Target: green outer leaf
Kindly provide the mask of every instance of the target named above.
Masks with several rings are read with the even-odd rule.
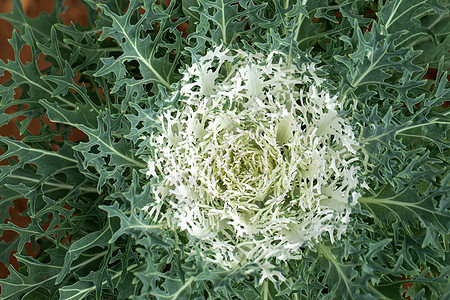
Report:
[[[58,286],[55,281],[59,273],[61,272],[64,261],[64,256],[58,251],[54,249],[47,251],[51,259],[49,263],[43,263],[29,256],[25,256],[18,254],[15,255],[19,263],[26,266],[28,274],[27,276],[20,273],[12,266],[9,267],[10,275],[5,279],[0,279],[2,290],[0,295],[0,299],[10,300],[23,299],[23,295],[33,295],[33,292],[39,288],[43,288],[54,293],[58,290]],[[103,252],[95,255],[83,257],[83,260],[70,268],[72,272],[82,269],[102,257],[107,253]]]
[[[18,226],[11,222],[9,222],[5,224],[0,224],[0,228],[3,232],[3,230],[10,230],[18,233],[19,235],[16,250],[19,254],[23,252],[25,243],[37,240],[44,237],[49,239],[53,239],[50,234],[44,231],[39,225],[32,221],[28,226],[23,228]]]
[[[447,197],[450,193],[450,188],[447,186],[450,176],[443,181],[443,186],[437,189],[429,188],[422,197],[420,196],[419,191],[413,187],[413,183],[400,191],[394,191],[391,187],[386,186],[379,190],[375,196],[369,197],[364,197],[359,200],[363,208],[369,210],[377,219],[382,221],[386,224],[390,223],[389,218],[392,216],[399,220],[406,225],[412,225],[417,218],[425,226],[432,226],[445,235],[450,233],[450,214],[444,210],[450,205]],[[435,203],[438,202],[441,196],[441,208],[436,207]],[[407,226],[405,226],[410,235],[412,234]]]
[[[197,39],[197,43],[196,48],[203,53],[206,42],[212,43],[218,46],[222,44],[228,46],[234,43],[238,36],[246,32],[245,26],[249,18],[258,18],[257,13],[264,8],[265,4],[256,5],[251,1],[220,0],[210,1],[198,0],[200,7],[190,7],[191,10],[197,13],[200,17],[200,21],[196,28],[196,32],[189,37]]]
[[[64,173],[71,174],[70,170],[76,168],[77,160],[73,158],[73,151],[69,146],[65,146],[57,152],[33,148],[22,142],[17,141],[0,136],[0,142],[7,145],[8,151],[0,156],[0,160],[13,156],[17,156],[20,162],[13,165],[3,166],[0,169],[0,180],[12,173],[13,171],[22,167],[26,164],[35,164],[37,167],[37,174],[44,178],[47,178],[58,173]]]
[[[57,152],[33,148],[24,143],[3,137],[0,137],[0,145],[6,150],[5,146],[7,146],[7,150],[4,154],[0,155],[0,160],[6,159],[10,159],[10,165],[5,165],[0,167],[0,190],[3,192],[1,202],[2,211],[1,216],[3,222],[8,216],[7,212],[13,200],[20,198],[26,197],[30,199],[29,210],[29,215],[36,213],[36,208],[42,205],[42,198],[35,198],[43,192],[52,190],[55,192],[64,191],[65,194],[75,188],[81,188],[80,183],[85,179],[78,171],[78,161],[73,158],[73,150],[68,146],[64,146]],[[51,178],[58,176],[63,173],[66,177],[66,182],[56,181]],[[10,158],[15,156],[18,158],[18,162]]]
[[[115,13],[107,3],[98,3],[97,5],[105,15],[112,19],[112,27],[104,27],[100,41],[110,37],[115,39],[123,50],[123,54],[117,58],[109,57],[101,59],[103,66],[93,75],[98,77],[107,75],[112,72],[117,79],[111,92],[115,93],[126,85],[126,96],[121,105],[121,110],[125,112],[128,102],[139,101],[146,93],[143,86],[150,83],[161,84],[171,91],[171,83],[174,82],[182,47],[181,33],[175,28],[187,19],[181,18],[173,22],[171,18],[176,17],[178,8],[174,10],[175,0],[164,10],[156,4],[156,0],[144,2],[145,13],[136,24],[131,24],[132,16],[142,4],[140,0],[131,0],[126,13],[122,16]],[[125,64],[131,61],[137,61],[142,79],[129,78]],[[145,30],[153,30],[156,22],[160,25],[155,37],[147,34]],[[174,36],[175,42],[169,43],[163,37],[166,33]]]
[[[9,260],[11,252],[14,251],[18,249],[18,244],[20,239],[17,237],[15,237],[12,241],[6,242],[4,240],[0,241],[0,262],[1,262],[6,266],[10,265],[9,264]]]
[[[90,112],[95,112],[97,115],[100,111],[101,106],[94,104],[88,95],[85,85],[78,86],[73,79],[75,76],[71,67],[67,61],[64,61],[62,69],[62,75],[46,75],[41,77],[45,80],[52,82],[56,84],[56,86],[52,93],[52,97],[59,96],[66,96],[70,90],[76,91],[73,93],[78,101],[80,96],[83,100],[78,102],[83,102],[88,107]],[[78,108],[74,105],[76,110]]]
[[[115,231],[109,243],[113,243],[121,236],[125,234],[134,234],[137,232],[147,232],[158,231],[164,226],[159,224],[151,224],[150,226],[145,218],[146,216],[145,212],[142,212],[142,208],[151,201],[151,192],[150,185],[145,185],[140,191],[138,173],[133,169],[133,181],[129,189],[124,192],[112,194],[109,198],[121,198],[130,203],[130,208],[128,213],[124,213],[122,209],[119,206],[117,202],[110,206],[101,205],[100,208],[106,211],[110,218],[115,217],[119,217],[121,226],[119,230]]]
[[[109,222],[105,226],[101,231],[92,232],[73,243],[70,247],[65,256],[64,263],[56,279],[56,284],[61,283],[65,277],[70,271],[73,261],[77,259],[80,254],[95,247],[99,247],[103,248],[108,246],[108,242],[111,237],[113,232]]]
[[[423,66],[430,65],[435,68],[440,58],[443,54],[448,58],[450,55],[448,51],[449,44],[450,26],[449,17],[450,3],[439,0],[392,0],[385,3],[381,2],[379,11],[377,14],[379,21],[385,25],[389,32],[394,33],[403,30],[407,30],[408,34],[403,36],[396,41],[396,45],[407,48],[413,47],[418,50],[423,50],[423,52],[416,61],[416,64]]]
[[[366,91],[372,86],[376,86],[381,97],[396,100],[402,99],[417,103],[421,97],[412,99],[409,93],[411,89],[421,87],[426,82],[411,79],[413,73],[423,70],[412,62],[420,53],[409,49],[396,49],[394,42],[401,36],[407,33],[406,31],[400,31],[393,34],[389,34],[385,27],[374,22],[371,31],[367,31],[364,35],[355,20],[354,27],[355,32],[352,39],[344,36],[341,39],[350,45],[357,43],[354,52],[346,56],[334,56],[334,60],[346,66],[341,72],[344,79],[341,83],[340,88],[340,99],[345,99],[349,92],[353,92],[352,98],[357,99],[354,95]],[[407,76],[396,82],[389,82],[392,75],[388,74],[393,70]],[[393,95],[393,90],[397,93]]]
[[[122,138],[117,143],[114,138],[122,132],[129,130],[125,127],[124,117],[120,115],[116,119],[111,116],[108,109],[103,113],[97,116],[98,127],[93,129],[83,125],[78,126],[89,138],[88,142],[78,144],[72,148],[82,154],[83,158],[81,162],[82,168],[86,170],[91,166],[95,167],[100,176],[97,182],[98,191],[107,182],[105,181],[112,179],[119,183],[116,188],[121,188],[121,185],[124,180],[122,174],[126,169],[136,167],[142,169],[146,167],[144,163],[136,159],[131,150],[133,145],[128,141]]]
[[[5,279],[0,280],[0,282],[2,289],[0,299],[22,299],[23,295],[32,291],[40,287],[50,290],[54,288],[55,279],[61,268],[58,260],[45,264],[38,261],[28,256],[24,256],[17,254],[15,255],[18,261],[18,262],[27,266],[28,276],[25,276],[17,271],[11,266],[9,267],[10,275]]]
[[[40,51],[35,45],[36,40],[30,27],[26,24],[24,33],[21,38],[17,32],[18,31],[14,31],[10,40],[10,43],[14,50],[15,56],[15,61],[9,61],[5,63],[0,59],[0,76],[7,70],[11,75],[11,82],[9,88],[3,88],[0,90],[2,99],[0,106],[0,110],[2,113],[0,120],[0,125],[6,124],[14,117],[23,115],[27,117],[19,128],[22,135],[33,118],[42,115],[42,109],[37,101],[42,98],[50,98],[54,97],[54,99],[65,106],[73,107],[74,104],[62,97],[53,95],[54,86],[47,82],[41,78],[42,74],[37,65],[37,61]],[[20,60],[20,51],[26,43],[32,46],[32,62],[22,64]],[[30,107],[20,110],[20,112],[11,115],[3,113],[6,109],[15,104],[26,104]],[[23,100],[14,100],[13,87],[19,87],[28,92],[21,96]],[[30,98],[25,98],[28,94]]]
[[[31,18],[27,16],[23,9],[22,4],[20,0],[13,0],[13,8],[11,12],[7,13],[0,13],[0,19],[3,19],[7,21],[17,30],[24,33],[27,27],[33,30],[33,34],[37,39],[42,42],[50,40],[50,33],[52,26],[56,23],[60,23],[61,21],[59,14],[61,12],[63,0],[58,0],[54,1],[54,5],[51,14],[43,12],[39,16],[35,18]],[[60,44],[60,46],[69,48],[64,44]]]
[[[95,286],[91,283],[83,281],[79,281],[74,284],[67,286],[62,287],[59,291],[60,291],[60,299],[71,300],[73,300],[84,299],[88,297],[88,295],[95,291]]]
[[[48,116],[51,121],[60,123],[65,124],[76,127],[79,125],[83,125],[94,129],[97,125],[97,113],[89,105],[77,104],[74,110],[70,110],[64,109],[56,104],[43,99],[38,102],[46,109],[46,111]]]
[[[71,285],[66,286],[62,287],[59,291],[60,299],[69,300],[79,300],[87,298],[91,294],[98,291],[98,287],[91,282],[88,278],[91,277],[101,281],[101,286],[106,286],[109,280],[103,278],[101,275],[94,272],[92,272],[87,276],[81,277],[79,281]],[[118,272],[114,270],[109,270],[112,274],[110,280],[113,282],[114,286],[118,286],[121,284],[119,280],[122,275],[122,272]],[[133,284],[129,281],[132,276],[130,276],[137,267],[137,265],[130,265],[124,272],[128,280],[127,284],[133,289]],[[100,299],[97,295],[96,299]],[[122,297],[121,300],[126,298]]]
[[[1,184],[0,185],[0,223],[5,223],[6,219],[10,219],[9,210],[12,204],[15,200],[23,198],[23,196],[16,192],[8,188]]]
[[[327,283],[331,290],[328,292],[332,295],[343,298],[348,299],[354,299],[354,295],[358,292],[359,287],[355,286],[352,280],[358,273],[351,264],[345,264],[341,261],[333,254],[332,250],[325,245],[320,244],[316,246],[321,255],[325,258],[325,260],[322,264],[328,263],[328,267],[325,268],[327,271],[325,275],[324,282]]]
[[[389,0],[384,5],[382,1],[380,4],[381,8],[377,14],[379,19],[388,30],[393,33],[402,30],[408,30],[409,34],[402,37],[402,39],[397,41],[398,45],[406,44],[419,38],[424,35],[428,35],[429,33],[426,28],[422,27],[418,18],[418,17],[434,12],[434,18],[450,13],[449,12],[442,0]]]

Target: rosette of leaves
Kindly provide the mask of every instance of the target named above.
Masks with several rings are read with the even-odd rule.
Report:
[[[229,50],[219,47],[207,52],[197,63],[187,69],[181,82],[179,106],[160,115],[158,123],[160,130],[142,138],[143,153],[150,153],[147,176],[163,179],[153,187],[155,201],[145,206],[154,223],[164,224],[173,231],[186,231],[188,238],[195,241],[203,259],[230,270],[251,265],[262,272],[260,283],[267,277],[276,282],[272,273],[276,274],[279,280],[286,280],[279,271],[271,271],[280,262],[303,257],[301,247],[312,246],[315,241],[320,242],[325,231],[329,240],[340,239],[349,220],[350,208],[361,195],[354,190],[358,187],[357,145],[352,129],[340,115],[336,98],[323,89],[323,79],[317,76],[314,63],[304,64],[299,68],[286,62],[286,56],[279,53],[272,53],[267,56],[260,53],[250,54],[239,50],[234,55]],[[272,265],[275,258],[279,261]]]
[[[64,9],[62,0],[56,0],[53,12],[31,20],[24,14],[19,0],[14,0],[13,12],[0,15],[16,28],[10,40],[16,59],[0,63],[0,75],[8,74],[12,78],[0,88],[1,125],[16,121],[23,138],[2,137],[0,141],[4,163],[0,168],[0,229],[19,233],[11,243],[0,242],[4,264],[13,250],[21,268],[9,267],[10,275],[1,281],[1,299],[82,299],[86,298],[185,299],[195,298],[256,299],[384,299],[404,296],[432,299],[448,299],[449,251],[448,102],[450,95],[447,78],[449,1],[396,0],[378,1],[299,1],[196,1],[84,0],[88,11],[88,28],[62,24],[59,14]],[[192,184],[201,196],[202,214],[228,213],[223,220],[230,237],[219,236],[213,229],[194,231],[201,218],[188,218],[189,191],[174,190],[175,185],[189,179],[189,175],[172,176],[169,167],[205,166],[210,162],[198,158],[200,154],[164,153],[178,151],[187,145],[217,145],[209,150],[224,154],[230,147],[229,163],[212,158],[219,168],[210,174],[224,178],[204,176]],[[313,147],[303,140],[304,136],[324,142],[316,146],[322,163],[343,145],[343,156],[337,155],[335,169],[351,173],[352,166],[359,167],[359,181],[345,181],[350,175],[335,178],[332,164],[309,182],[279,169],[300,169],[287,153],[304,165],[308,158],[307,147],[303,156],[288,149],[293,145]],[[304,211],[300,204],[329,209],[330,221],[320,219],[319,231],[287,251],[289,240],[281,224],[292,224],[292,218]],[[267,86],[248,91],[255,82],[246,81],[245,68],[261,72],[268,64],[275,67],[266,74],[277,74],[276,84],[294,89],[283,89],[284,95],[298,96],[302,100],[272,96]],[[15,199],[27,198],[30,223],[22,228],[10,222],[8,210]],[[311,134],[320,127],[321,117],[336,112],[340,134]],[[210,126],[225,126],[215,137],[205,134],[209,144],[188,139]],[[247,241],[256,249],[243,264],[231,257],[250,253],[244,247],[220,250]],[[204,70],[215,76],[198,85],[202,65],[214,51],[225,52],[217,55]],[[307,201],[289,204],[300,196],[306,198],[306,186],[326,186]],[[326,187],[346,190],[340,201],[326,201]],[[233,203],[238,215],[247,210],[254,223],[231,216],[224,203]],[[217,84],[236,81],[241,90],[229,102],[218,100],[234,90],[231,86]],[[265,257],[270,266],[258,261],[264,243],[280,253]],[[176,147],[168,140],[175,120],[182,147]],[[36,136],[28,131],[31,120],[40,119],[43,127]],[[22,62],[19,56],[25,45],[31,46],[32,62]],[[330,99],[327,110],[312,100],[312,85],[316,87],[317,99]],[[35,257],[26,256],[23,245],[28,242],[40,249]],[[81,142],[69,139],[73,127],[82,130],[86,136]],[[270,150],[267,158],[252,156],[264,142]],[[39,70],[37,60],[43,56],[52,66]],[[278,161],[266,172],[250,173],[270,162]],[[254,105],[251,93],[263,93],[261,105]],[[233,199],[235,188],[253,197]],[[233,130],[215,120],[227,115]],[[260,202],[254,197],[259,187],[267,187]],[[211,102],[202,103],[197,93],[212,95]],[[220,187],[227,197],[214,196],[214,187]],[[206,124],[198,125],[203,121],[195,108],[204,109]],[[278,240],[265,241],[266,233],[276,233]],[[273,178],[284,178],[287,184],[277,187]],[[177,28],[187,22],[189,31],[182,33]],[[273,200],[287,192],[286,203]],[[259,231],[252,232],[242,224],[254,225]],[[163,186],[168,186],[169,195],[162,199]],[[356,183],[360,196],[351,197]],[[291,134],[281,128],[297,128]],[[217,213],[213,209],[212,198],[217,202]],[[271,228],[270,215],[278,226]],[[264,75],[262,82],[275,80]],[[238,174],[241,181],[231,181]],[[234,172],[223,172],[225,166]]]

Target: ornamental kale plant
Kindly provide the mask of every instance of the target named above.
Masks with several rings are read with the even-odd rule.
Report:
[[[83,0],[88,12],[88,26],[63,25],[59,14],[64,11],[63,0],[55,0],[53,12],[28,19],[18,0],[14,0],[13,12],[0,15],[15,27],[10,40],[16,59],[0,63],[0,75],[12,76],[0,89],[1,125],[15,122],[23,138],[1,137],[0,196],[0,229],[19,233],[11,243],[0,242],[2,263],[8,264],[10,252],[15,251],[20,268],[9,267],[10,275],[1,281],[1,299],[397,299],[445,299],[450,297],[449,109],[450,91],[448,81],[450,29],[448,1],[440,0],[302,0],[294,1],[206,0],[167,1],[145,0]],[[10,222],[9,209],[19,198],[28,198],[26,215],[32,220],[25,228]],[[26,44],[31,48],[32,61],[23,63],[19,57]],[[31,120],[41,120],[42,128],[36,136],[29,131]],[[24,247],[29,241],[37,251],[36,257],[26,255]],[[38,69],[38,58],[49,61],[49,68]],[[73,140],[72,133],[79,129],[85,134],[81,140]]]

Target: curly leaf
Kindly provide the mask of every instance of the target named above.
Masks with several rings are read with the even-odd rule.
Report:
[[[146,166],[143,162],[136,160],[131,150],[132,144],[124,139],[119,137],[119,141],[115,141],[116,137],[122,131],[127,130],[122,123],[123,117],[113,118],[110,114],[107,109],[104,114],[99,114],[97,120],[98,126],[95,130],[84,125],[78,126],[89,138],[88,142],[78,144],[72,148],[81,153],[83,157],[82,164],[83,169],[87,171],[90,166],[94,166],[100,175],[97,186],[99,190],[105,184],[107,180],[112,179],[117,182],[116,187],[117,189],[121,188],[121,184],[124,180],[122,174],[125,169],[132,167],[145,168]]]
[[[196,39],[194,50],[195,53],[204,52],[207,43],[218,46],[222,44],[229,47],[242,35],[252,30],[252,28],[246,28],[250,19],[259,19],[258,14],[267,4],[263,4],[255,5],[252,1],[246,0],[242,1],[230,0],[222,0],[210,1],[198,0],[199,7],[195,6],[188,8],[192,11],[198,13],[200,20],[196,28],[196,32],[190,35],[189,39]]]
[[[367,31],[364,35],[355,20],[354,28],[355,32],[352,38],[344,37],[340,38],[355,49],[347,56],[334,56],[334,59],[345,66],[340,72],[343,76],[344,80],[340,83],[340,98],[344,100],[348,93],[353,92],[351,97],[363,101],[366,99],[360,97],[356,97],[356,95],[368,92],[372,89],[376,88],[382,99],[387,98],[396,101],[402,100],[414,103],[421,101],[422,97],[415,97],[411,98],[410,92],[414,89],[420,88],[425,82],[417,78],[413,78],[413,73],[422,71],[422,69],[414,64],[413,60],[419,55],[419,51],[414,51],[410,49],[398,49],[394,43],[400,37],[406,33],[406,31],[401,31],[391,34],[389,34],[384,26],[374,23],[371,31]],[[400,79],[392,78],[392,71],[398,72],[403,75]]]
[[[116,202],[111,206],[103,205],[99,207],[109,213],[109,218],[114,217],[119,217],[121,226],[121,228],[116,231],[109,242],[112,243],[122,235],[127,234],[134,234],[137,232],[150,232],[162,228],[163,226],[156,224],[148,224],[148,220],[144,220],[146,213],[142,212],[143,207],[151,201],[151,190],[149,185],[145,185],[143,188],[139,187],[137,171],[133,170],[133,181],[130,187],[127,191],[113,194],[109,198],[118,198],[129,202],[129,209],[127,209],[127,213],[120,209],[118,203]]]
[[[9,61],[5,63],[0,59],[0,76],[7,70],[11,75],[11,80],[4,88],[0,89],[1,104],[0,105],[0,111],[3,112],[0,119],[0,124],[3,125],[18,116],[27,116],[21,123],[20,130],[21,135],[25,131],[32,119],[43,114],[43,110],[37,101],[40,99],[53,99],[64,107],[74,107],[71,96],[65,98],[53,94],[55,86],[42,79],[42,74],[37,65],[37,61],[40,51],[35,45],[36,39],[31,28],[26,24],[24,33],[21,38],[15,30],[10,41],[15,53],[15,61]],[[20,61],[20,52],[25,44],[32,45],[32,61],[24,64]],[[14,105],[22,105],[27,104],[28,108],[22,108],[17,112],[10,114],[5,113],[6,109]],[[14,100],[13,88],[20,87],[23,91],[19,100]]]
[[[448,213],[449,201],[447,197],[450,192],[448,185],[449,176],[442,181],[443,187],[435,188],[430,185],[423,192],[414,187],[413,184],[420,181],[422,177],[430,175],[425,172],[417,172],[411,184],[400,191],[395,191],[387,185],[376,192],[376,195],[359,199],[361,206],[369,211],[379,220],[386,224],[390,224],[390,218],[393,217],[405,225],[404,227],[410,235],[414,235],[409,226],[415,226],[414,221],[419,220],[425,226],[431,226],[443,234],[448,234],[450,226],[450,214]]]
[[[72,264],[80,255],[82,253],[95,247],[101,247],[103,248],[108,245],[108,241],[112,235],[112,228],[108,223],[102,230],[90,233],[82,238],[73,243],[68,250],[66,254],[64,259],[64,263],[56,279],[56,284],[61,283],[65,277],[70,271]]]
[[[38,17],[34,18],[28,17],[23,9],[22,4],[20,0],[13,0],[13,8],[11,12],[7,13],[0,13],[0,19],[3,19],[9,22],[14,28],[20,32],[25,33],[27,27],[33,31],[33,35],[36,36],[37,40],[42,42],[50,40],[50,32],[53,25],[60,22],[60,18],[59,13],[61,12],[63,0],[58,0],[54,1],[54,5],[51,14],[43,12]],[[61,46],[66,47],[70,50],[71,49],[67,45],[61,44]]]
[[[141,17],[137,10],[141,7],[141,0],[131,0],[125,15],[117,15],[105,2],[97,4],[103,13],[112,19],[112,27],[104,27],[100,40],[110,37],[115,39],[123,50],[123,54],[116,58],[112,57],[102,58],[103,66],[93,75],[98,77],[107,75],[112,72],[117,79],[111,92],[115,93],[120,90],[122,86],[126,85],[126,96],[121,106],[123,112],[129,102],[139,101],[146,93],[144,85],[151,83],[160,84],[169,89],[176,76],[176,68],[181,55],[182,45],[181,33],[175,28],[186,19],[171,20],[177,13],[174,7],[174,1],[164,10],[156,4],[156,0],[144,2],[144,13]],[[139,66],[139,73],[134,78],[130,78],[126,67],[128,62],[136,61]],[[157,25],[156,35],[147,34],[147,31],[154,30]],[[168,34],[175,42],[169,42],[165,38]],[[133,21],[137,12],[139,19],[135,25]]]

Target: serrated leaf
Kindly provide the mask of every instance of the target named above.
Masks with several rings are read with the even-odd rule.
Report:
[[[126,88],[126,95],[121,105],[121,110],[125,112],[128,102],[136,102],[147,93],[143,86],[150,83],[157,85],[160,84],[170,89],[176,77],[178,64],[182,50],[181,33],[175,28],[186,20],[182,18],[175,21],[171,20],[181,8],[174,8],[175,2],[172,2],[165,10],[154,1],[146,1],[142,4],[140,0],[131,0],[126,13],[122,15],[116,14],[106,2],[97,4],[103,13],[112,19],[112,27],[104,27],[100,40],[104,40],[108,37],[114,38],[123,50],[123,54],[116,58],[112,57],[102,58],[103,66],[93,75],[98,77],[107,75],[112,72],[115,76],[116,80],[111,92],[116,94],[125,84]],[[140,75],[135,78],[131,78],[127,74],[126,63],[136,61],[139,65],[139,71]],[[143,5],[145,12],[135,24],[130,23],[138,8]],[[145,33],[155,28],[158,23],[158,30],[155,36]],[[175,42],[169,42],[162,37],[166,35],[172,35]]]
[[[34,222],[32,222],[25,227],[20,227],[11,222],[4,224],[0,224],[0,228],[3,232],[3,230],[10,230],[19,233],[18,241],[16,251],[20,254],[23,252],[25,243],[30,242],[43,237],[48,238],[50,237],[39,225]]]
[[[388,31],[393,33],[402,30],[408,30],[408,35],[403,36],[401,39],[396,41],[398,47],[399,46],[406,45],[411,42],[429,34],[427,28],[421,26],[420,18],[426,15],[433,13],[435,19],[438,17],[448,13],[448,10],[443,2],[439,0],[390,0],[385,3],[381,2],[379,11],[377,14],[381,23],[385,26]]]
[[[123,128],[124,124],[122,123],[123,115],[113,119],[108,110],[103,114],[99,114],[97,120],[98,124],[97,128],[93,129],[83,125],[78,126],[89,138],[88,142],[78,144],[72,148],[83,155],[82,167],[86,169],[94,165],[100,176],[97,186],[99,190],[105,184],[108,179],[113,179],[120,183],[115,185],[117,189],[121,188],[120,182],[123,182],[122,173],[128,168],[136,167],[141,168],[145,168],[145,164],[135,158],[131,150],[132,144],[124,139],[119,137],[119,141],[115,142],[115,136],[120,135],[121,132],[126,132],[127,128]]]
[[[421,97],[411,98],[410,91],[421,87],[426,83],[418,78],[413,78],[413,73],[422,71],[423,70],[412,62],[420,53],[409,49],[396,48],[394,43],[397,39],[406,33],[406,31],[401,31],[391,34],[387,32],[386,28],[381,25],[374,23],[371,31],[366,31],[364,35],[355,20],[354,23],[355,32],[352,38],[346,37],[340,38],[355,49],[347,56],[334,56],[334,59],[346,67],[341,71],[346,73],[340,87],[340,99],[344,100],[350,91],[354,94],[364,93],[375,86],[382,99],[388,98],[397,101],[411,102],[416,103],[420,101]],[[392,70],[400,73],[404,76],[399,79],[391,78]],[[356,99],[355,95],[351,97]]]
[[[108,246],[108,241],[112,235],[112,229],[108,223],[101,231],[92,232],[73,243],[68,250],[66,254],[64,259],[64,263],[56,279],[56,284],[61,283],[65,277],[70,271],[73,262],[78,258],[80,254],[95,247],[99,247],[103,248]]]
[[[52,92],[52,97],[66,96],[70,90],[75,91],[74,96],[77,102],[84,103],[85,106],[87,106],[90,112],[94,112],[97,114],[100,112],[101,106],[96,105],[90,98],[88,95],[85,85],[83,84],[80,86],[75,83],[73,79],[75,76],[71,67],[67,61],[64,61],[61,67],[63,75],[46,75],[42,77],[44,80],[52,82],[56,84],[55,88]]]
[[[422,51],[422,54],[417,58],[416,63],[421,66],[426,66],[428,65],[434,68],[437,68],[441,57],[445,57],[445,68],[447,71],[450,67],[449,59],[450,55],[448,50],[450,46],[450,14],[448,13],[441,16],[431,15],[426,17],[426,19],[422,21],[424,27],[428,34],[423,36],[422,38],[416,39],[406,44],[406,47],[413,47],[414,49]],[[446,5],[450,7],[450,4]]]
[[[6,266],[8,266],[11,252],[17,250],[19,241],[19,239],[20,238],[16,237],[14,239],[8,242],[3,241],[5,240],[0,241],[0,262],[1,262]]]
[[[14,28],[20,32],[24,33],[27,27],[31,28],[35,37],[40,41],[46,41],[50,39],[50,32],[53,25],[60,22],[59,14],[62,9],[62,4],[63,0],[58,0],[54,1],[52,12],[50,14],[43,12],[37,18],[28,17],[23,9],[22,4],[20,0],[13,0],[13,8],[11,12],[7,13],[0,13],[0,19],[3,19],[9,22]]]
[[[57,173],[66,173],[72,175],[70,171],[72,169],[77,169],[77,160],[73,158],[73,152],[71,148],[67,146],[63,147],[57,152],[33,148],[24,143],[3,137],[0,137],[0,142],[8,148],[6,152],[0,156],[0,160],[14,156],[18,156],[19,162],[15,164],[1,167],[0,179],[4,178],[9,175],[15,170],[21,168],[27,164],[35,164],[37,167],[37,174],[44,178],[48,178]]]
[[[119,193],[111,194],[110,199],[118,198],[128,202],[129,206],[128,213],[125,213],[119,206],[116,201],[112,206],[101,205],[100,208],[108,212],[109,217],[119,217],[121,226],[120,229],[116,231],[109,242],[112,243],[116,241],[121,235],[128,234],[134,235],[140,232],[145,232],[158,231],[162,226],[158,224],[148,224],[146,217],[146,213],[142,212],[143,207],[151,201],[151,189],[149,185],[146,185],[141,188],[139,185],[139,177],[137,172],[133,169],[133,181],[130,187],[127,191],[123,191]]]
[[[91,272],[86,277],[81,277],[79,281],[71,285],[65,286],[59,290],[59,294],[61,299],[70,300],[68,299],[79,300],[88,298],[94,292],[98,292],[98,287],[92,283],[91,279],[95,279],[96,281],[100,281],[101,285],[98,286],[106,286],[109,280],[103,278],[100,274],[95,272]],[[134,292],[134,287],[130,280],[132,277],[130,275],[134,269],[136,269],[137,265],[132,265],[126,270],[125,270],[127,282],[125,282],[128,286],[124,287],[120,286],[124,283],[118,282],[122,272],[116,272],[111,270],[112,275],[110,280],[114,283],[114,287],[118,286],[121,293],[121,296],[117,299],[126,299],[127,293],[123,294],[127,288]],[[97,296],[96,300],[97,299],[102,299]]]
[[[16,192],[0,184],[0,223],[4,223],[6,219],[9,219],[10,217],[9,213],[9,209],[14,200],[20,199],[24,197],[23,196]]]
[[[0,62],[0,75],[3,75],[4,71],[11,73],[11,81],[6,86],[10,88],[4,88],[0,90],[2,99],[0,107],[1,115],[0,124],[4,125],[17,116],[27,116],[21,123],[20,133],[24,132],[33,118],[43,114],[42,107],[38,104],[38,100],[42,98],[53,99],[65,107],[72,107],[76,106],[71,101],[60,96],[53,95],[54,86],[53,86],[41,78],[42,74],[37,65],[37,61],[40,51],[35,45],[36,40],[30,27],[26,24],[25,32],[22,37],[14,30],[10,43],[14,49],[15,57],[15,61],[8,61],[8,63]],[[26,43],[32,45],[32,62],[24,64],[20,61],[19,54],[22,48]],[[12,114],[7,114],[3,112],[11,106],[16,104],[21,105],[28,104],[28,107]],[[12,89],[15,87],[21,87],[23,92],[20,100],[14,100],[14,95]]]
[[[18,261],[18,262],[27,266],[28,277],[16,271],[12,266],[9,267],[10,275],[5,279],[0,280],[0,283],[2,288],[0,296],[0,299],[21,299],[25,295],[31,293],[35,290],[40,287],[50,291],[55,289],[55,280],[61,269],[61,260],[57,257],[53,259],[48,263],[42,263],[29,256],[24,256],[17,254],[15,255]]]
[[[44,99],[38,102],[46,109],[47,115],[52,122],[56,122],[73,126],[84,125],[91,128],[95,128],[97,124],[97,117],[98,115],[90,105],[77,104],[74,110],[63,109],[55,103],[51,103]]]
[[[0,160],[9,159],[9,165],[0,166],[0,191],[2,191],[0,205],[2,209],[1,216],[2,224],[8,216],[8,210],[11,205],[13,200],[25,197],[30,200],[28,214],[33,217],[43,205],[42,195],[62,197],[78,189],[82,189],[85,182],[84,178],[78,170],[78,162],[73,156],[73,152],[70,147],[65,145],[57,152],[45,150],[37,148],[32,148],[23,142],[17,141],[0,136],[0,144],[6,152],[0,156]],[[17,161],[11,158],[17,156]]]
[[[73,300],[84,299],[95,290],[95,286],[91,283],[83,281],[79,281],[74,284],[68,286],[64,286],[64,287],[60,289],[59,294],[61,299]]]
[[[403,36],[396,41],[396,45],[407,48],[414,47],[414,49],[423,50],[423,52],[415,62],[423,66],[429,65],[436,66],[439,60],[442,55],[449,56],[448,48],[450,41],[448,37],[450,32],[449,15],[450,4],[443,1],[437,0],[426,1],[422,0],[405,1],[407,0],[392,0],[385,3],[380,3],[380,9],[377,14],[380,21],[385,25],[389,32],[393,33],[402,30],[407,30],[408,34]]]
[[[50,46],[47,46],[39,43],[38,46],[45,54],[54,58],[58,63],[61,69],[63,68],[63,58],[73,67],[73,73],[87,69],[91,67],[97,68],[100,63],[100,58],[106,55],[110,51],[117,51],[121,49],[119,48],[110,47],[102,49],[94,34],[80,29],[72,23],[68,26],[61,24],[55,24],[52,30],[52,42]],[[58,33],[63,35],[63,42],[72,49],[69,53],[61,52],[61,50],[58,46],[58,42],[55,40]]]
[[[52,249],[46,250],[51,260],[47,263],[41,262],[29,256],[25,256],[17,254],[15,255],[19,263],[26,267],[27,276],[17,271],[11,266],[9,267],[10,275],[5,279],[0,279],[2,290],[0,295],[0,299],[23,299],[23,297],[27,295],[32,298],[36,299],[35,290],[40,296],[38,289],[43,288],[53,294],[57,294],[59,286],[55,281],[62,269],[64,262],[64,247],[60,247],[59,249]],[[104,256],[107,252],[102,252],[94,255],[84,256],[76,264],[71,267],[71,271],[79,271],[86,267],[89,268],[91,264]]]
[[[431,225],[443,234],[448,234],[450,226],[450,214],[436,206],[436,203],[441,203],[442,207],[447,207],[449,204],[449,199],[447,197],[450,192],[449,187],[444,185],[448,183],[448,177],[443,182],[444,186],[437,188],[430,187],[421,195],[417,189],[413,187],[413,184],[421,179],[417,174],[413,179],[410,185],[399,191],[394,191],[391,187],[387,185],[377,191],[375,196],[369,197],[364,197],[359,200],[363,208],[369,210],[378,220],[382,221],[386,224],[389,223],[389,218],[392,216],[404,224],[404,227],[410,235],[413,235],[408,226],[412,226],[414,221],[419,220],[425,226]]]
[[[359,288],[353,284],[352,279],[358,275],[356,271],[351,264],[346,264],[341,261],[333,254],[332,250],[325,245],[319,245],[318,249],[325,259],[324,261],[321,261],[321,266],[325,268],[326,272],[324,280],[324,283],[327,283],[330,288],[329,294],[339,298],[345,298],[354,297]]]
[[[230,47],[238,37],[250,29],[245,29],[249,18],[258,18],[258,13],[264,8],[264,4],[255,5],[252,1],[219,0],[213,1],[208,1],[198,0],[199,6],[189,8],[199,14],[200,20],[196,29],[196,33],[190,36],[191,40],[193,37],[197,40],[195,52],[203,52],[206,42],[217,45],[217,46],[222,44]]]

